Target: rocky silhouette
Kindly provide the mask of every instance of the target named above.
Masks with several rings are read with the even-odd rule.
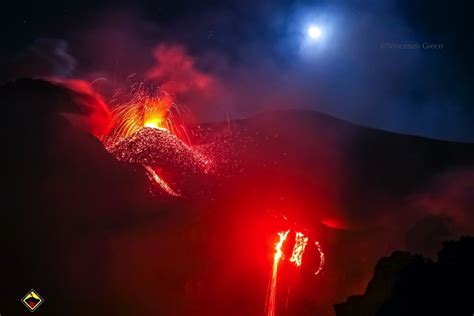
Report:
[[[336,316],[360,316],[431,315],[464,315],[468,316],[474,314],[474,304],[472,287],[474,280],[474,237],[463,237],[459,240],[444,242],[436,262],[422,257],[405,252],[395,252],[389,257],[382,258],[375,267],[374,276],[370,281],[364,294],[350,297],[346,302],[335,305]]]

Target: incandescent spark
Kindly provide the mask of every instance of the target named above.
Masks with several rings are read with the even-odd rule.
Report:
[[[113,102],[115,105],[113,112],[112,130],[104,140],[106,146],[110,146],[131,135],[143,127],[148,127],[157,129],[168,130],[183,141],[189,144],[190,140],[186,128],[182,121],[186,109],[177,105],[172,96],[147,82],[141,82],[132,85],[127,93],[123,93],[117,92]]]

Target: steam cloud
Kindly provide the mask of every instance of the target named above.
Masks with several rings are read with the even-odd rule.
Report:
[[[161,44],[155,48],[154,53],[156,64],[147,72],[146,76],[148,80],[156,81],[162,90],[173,96],[177,97],[185,103],[193,105],[193,108],[209,104],[211,95],[215,85],[214,79],[209,75],[196,68],[194,58],[187,54],[183,46],[177,45],[171,45]]]

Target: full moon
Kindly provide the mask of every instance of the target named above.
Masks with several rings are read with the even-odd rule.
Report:
[[[308,35],[310,38],[315,40],[316,39],[320,38],[322,34],[322,29],[317,26],[316,26],[313,25],[308,28]]]

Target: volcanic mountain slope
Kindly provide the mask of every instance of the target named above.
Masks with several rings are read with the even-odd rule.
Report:
[[[338,217],[349,225],[355,227],[380,224],[374,214],[383,209],[385,214],[390,211],[394,213],[402,212],[396,207],[409,202],[415,197],[429,190],[447,175],[458,175],[459,180],[452,176],[450,182],[467,183],[467,188],[474,179],[472,173],[474,165],[474,144],[448,142],[413,136],[396,134],[358,126],[319,113],[304,111],[283,111],[266,113],[256,117],[236,122],[230,126],[207,126],[201,134],[207,140],[218,133],[223,140],[224,146],[219,142],[209,145],[217,147],[208,150],[212,152],[226,151],[234,157],[233,161],[239,163],[239,170],[230,181],[230,186],[242,184],[236,182],[251,178],[251,191],[258,195],[266,195],[271,199],[290,198],[301,201],[310,198],[319,208],[320,215],[327,218]]]
[[[230,124],[201,127],[203,139],[212,139],[214,134],[223,139],[223,147],[217,143],[211,144],[211,152],[229,151],[239,165],[228,178],[221,181],[222,191],[217,194],[219,207],[227,212],[256,214],[265,211],[283,218],[275,227],[283,230],[289,227],[304,228],[321,240],[326,249],[328,260],[325,273],[318,281],[308,275],[312,289],[300,294],[304,302],[334,302],[362,291],[371,275],[371,268],[379,257],[398,249],[408,249],[423,253],[436,253],[444,239],[474,233],[474,145],[447,142],[406,135],[400,135],[358,126],[317,113],[305,111],[281,111],[262,115]],[[447,231],[425,226],[425,219],[433,217],[449,227]],[[315,303],[314,313],[328,315],[329,311]],[[303,309],[293,308],[294,315],[306,315]],[[318,225],[322,222],[329,227],[343,230],[325,230]]]
[[[129,137],[120,141],[109,148],[109,152],[117,159],[121,161],[138,163],[155,166],[160,166],[160,168],[194,169],[202,170],[206,169],[208,162],[205,158],[194,151],[175,136],[166,130],[147,127],[143,127]]]
[[[108,148],[108,150],[117,160],[130,163],[138,163],[148,167],[159,171],[161,177],[179,192],[183,192],[187,196],[193,195],[199,192],[202,181],[206,179],[206,174],[210,173],[212,168],[213,163],[211,159],[201,154],[198,150],[186,144],[177,137],[167,130],[157,128],[143,127],[131,135],[121,140]]]
[[[302,228],[314,240],[319,240],[326,253],[326,269],[314,278],[315,254],[309,254],[303,263],[298,283],[293,288],[287,313],[295,315],[332,315],[332,305],[364,290],[377,258],[396,249],[405,249],[405,233],[423,238],[438,238],[412,228],[426,216],[445,214],[453,219],[452,235],[472,232],[472,199],[474,148],[473,144],[458,144],[384,132],[361,127],[313,112],[293,111],[269,113],[229,124],[200,126],[198,144],[222,165],[217,168],[221,176],[203,195],[170,200],[150,195],[144,170],[140,165],[118,161],[86,129],[77,127],[64,113],[86,115],[67,89],[39,80],[21,80],[0,88],[0,102],[4,108],[5,121],[2,127],[5,148],[4,161],[6,191],[2,216],[0,245],[2,250],[0,297],[1,313],[19,315],[24,307],[18,303],[25,289],[35,288],[48,301],[40,308],[48,315],[230,315],[261,315],[267,287],[275,234],[280,230]],[[146,153],[166,163],[167,156],[157,147]]]

